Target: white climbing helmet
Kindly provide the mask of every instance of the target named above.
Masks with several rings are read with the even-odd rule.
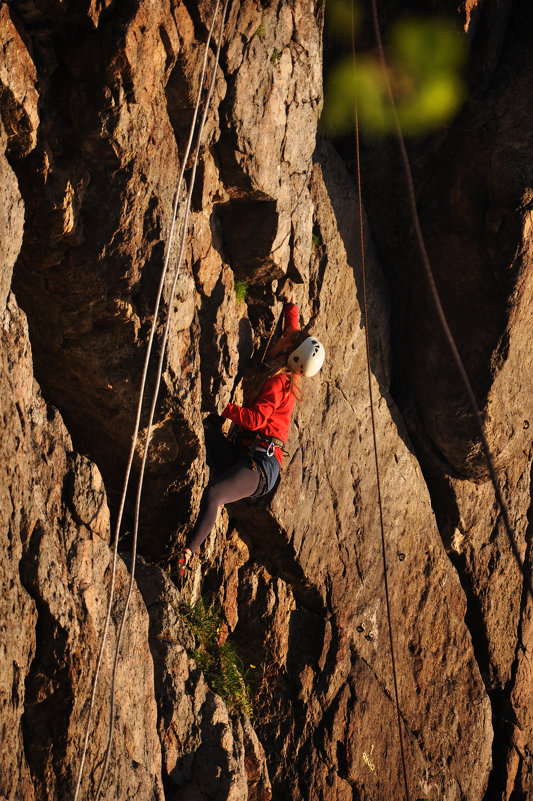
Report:
[[[304,342],[291,352],[288,358],[288,365],[291,371],[298,374],[302,374],[307,377],[313,377],[321,368],[325,359],[325,350],[323,346],[316,337],[311,336],[302,341]]]

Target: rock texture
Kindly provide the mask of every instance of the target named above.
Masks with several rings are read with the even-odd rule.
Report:
[[[231,0],[203,142],[183,263],[178,281],[141,514],[139,561],[119,664],[114,742],[105,798],[282,801],[379,801],[404,795],[392,676],[366,366],[358,206],[353,182],[333,148],[315,138],[322,99],[322,4],[307,0]],[[214,3],[177,0],[74,4],[13,0],[0,6],[3,57],[0,66],[0,312],[2,339],[0,458],[1,575],[0,698],[4,757],[0,766],[0,797],[8,799],[54,799],[73,795],[114,555],[108,544],[131,440],[140,376],[200,74]],[[387,144],[365,145],[365,169],[371,171],[364,218],[369,333],[393,640],[410,797],[478,801],[527,799],[533,792],[531,693],[532,608],[531,587],[531,185],[529,164],[531,57],[526,38],[531,12],[525,0],[506,6],[486,0],[467,3],[460,18],[471,44],[470,99],[455,124],[437,137],[412,144],[422,220],[440,288],[479,400],[524,568],[521,573],[511,553],[480,452],[478,437],[413,260],[399,166]],[[302,321],[325,343],[328,359],[320,377],[307,382],[291,428],[282,480],[272,497],[224,510],[179,591],[164,569],[194,522],[207,473],[201,418],[243,395],[241,379],[281,313],[283,295],[294,290]],[[204,594],[216,597],[252,682],[254,720],[227,710],[191,658],[195,638],[180,616],[180,604]],[[94,795],[105,749],[113,648],[129,580],[127,564],[118,556],[117,589],[82,786],[84,798]],[[148,399],[144,405],[133,479],[145,444]],[[174,241],[163,295],[167,303],[179,248]],[[385,4],[385,24],[404,8],[392,0]],[[459,17],[454,5],[435,0],[431,8]],[[235,281],[245,281],[246,300],[236,302]],[[124,532],[131,531],[132,501],[128,499]],[[167,311],[163,311],[155,336],[159,345]],[[213,69],[215,44],[210,45],[208,71]]]
[[[310,264],[316,292],[309,300],[316,308],[312,331],[326,344],[329,358],[320,382],[306,382],[305,399],[296,413],[283,480],[269,508],[238,514],[253,543],[254,558],[263,553],[271,570],[291,580],[290,604],[281,596],[264,615],[265,592],[253,591],[249,621],[236,625],[245,643],[261,618],[264,639],[272,628],[285,642],[278,649],[275,676],[289,676],[291,698],[272,714],[264,736],[282,753],[290,741],[286,762],[280,758],[273,780],[278,779],[286,794],[296,798],[307,781],[310,798],[328,797],[325,787],[337,786],[362,797],[385,798],[393,786],[395,795],[401,795],[401,766],[395,717],[379,528],[379,516],[373,462],[372,434],[367,409],[366,360],[358,299],[361,289],[357,226],[352,225],[356,202],[353,185],[331,148],[319,147],[311,184],[316,226],[322,242]],[[491,766],[491,730],[489,706],[464,619],[466,605],[456,574],[446,557],[431,507],[429,495],[398,410],[388,393],[389,342],[374,323],[386,315],[383,287],[376,279],[372,242],[368,242],[369,310],[373,325],[376,420],[387,542],[387,559],[404,734],[413,793],[452,798],[482,798]],[[462,775],[457,765],[470,762],[478,766],[476,774]],[[279,623],[280,607],[286,607],[285,621]],[[407,493],[396,491],[399,480],[408,489]],[[371,754],[374,771],[363,757]],[[337,297],[343,297],[341,318]],[[270,663],[269,651],[260,661]],[[314,424],[319,409],[320,425]]]
[[[263,749],[248,718],[230,715],[221,699],[209,690],[201,673],[187,653],[194,649],[194,638],[179,613],[183,601],[174,585],[159,568],[141,563],[137,567],[137,580],[150,615],[150,640],[156,676],[155,692],[158,705],[158,729],[162,748],[166,797],[173,800],[213,798],[258,801],[268,801],[272,796]]]
[[[35,59],[41,68],[39,89],[43,120],[31,159],[18,158],[15,167],[33,226],[27,233],[17,267],[16,291],[31,319],[37,374],[49,398],[59,405],[79,447],[97,458],[112,497],[119,487],[123,458],[129,446],[136,406],[135,400],[165,245],[170,226],[172,205],[199,82],[203,45],[212,13],[212,3],[139,3],[117,10],[94,12],[84,21],[74,9],[60,9],[57,19],[39,8],[31,15],[23,3],[14,7],[39,34]],[[198,498],[204,473],[200,410],[225,405],[236,373],[238,349],[250,352],[247,328],[236,314],[232,295],[233,273],[252,282],[283,276],[288,270],[305,277],[311,248],[311,209],[307,183],[321,98],[320,30],[307,2],[232,5],[223,35],[225,46],[202,148],[203,155],[195,195],[187,257],[180,274],[145,498],[149,517],[157,516],[165,544],[171,533],[169,518],[187,523]]]
[[[525,798],[531,796],[531,722],[519,698],[527,691],[523,663],[532,649],[527,626],[531,588],[531,442],[532,386],[531,327],[532,323],[531,176],[529,153],[531,141],[531,106],[525,100],[533,66],[524,33],[533,20],[529,4],[466,3],[466,26],[470,40],[469,100],[447,133],[410,146],[422,228],[442,301],[476,395],[510,517],[514,540],[525,570],[521,570],[514,559],[488,477],[476,427],[454,365],[436,324],[433,307],[416,255],[406,203],[391,203],[391,198],[401,197],[402,171],[392,149],[368,150],[366,164],[373,170],[366,183],[366,197],[379,253],[392,289],[394,365],[393,393],[405,418],[429,486],[443,542],[459,574],[468,599],[467,622],[473,634],[476,656],[493,705],[494,767],[487,798]],[[389,191],[383,192],[375,172],[380,169]]]
[[[107,602],[107,587],[112,554],[109,548],[109,514],[101,475],[88,460],[73,453],[71,441],[57,410],[45,403],[34,380],[25,318],[11,294],[2,314],[2,500],[0,508],[2,519],[2,739],[5,751],[0,776],[2,798],[46,799],[71,794],[79,765],[88,702]],[[122,661],[117,684],[118,719],[106,798],[116,798],[115,788],[119,786],[121,797],[163,797],[160,775],[161,752],[156,730],[153,670],[147,639],[147,614],[139,595],[135,592],[123,649],[130,655]],[[107,738],[107,708],[113,652],[111,641],[104,655],[103,675],[97,697],[98,709],[87,760],[95,768]],[[115,615],[123,606],[128,580],[126,567],[119,563]],[[94,774],[82,784],[84,793],[94,790]],[[133,676],[141,692],[132,691]]]
[[[1,472],[0,509],[2,541],[0,699],[4,755],[0,770],[0,796],[6,799],[49,799],[73,795],[81,757],[90,695],[106,610],[113,553],[109,546],[110,518],[102,476],[93,461],[76,453],[58,410],[44,400],[35,379],[26,318],[9,289],[13,267],[25,234],[32,229],[20,190],[24,181],[18,180],[3,151],[17,168],[23,157],[35,158],[37,114],[36,110],[35,67],[10,13],[5,5],[0,10],[5,60],[2,66],[2,156],[0,162],[2,185],[1,359],[0,382],[2,425],[0,430]],[[143,798],[184,797],[167,792],[169,747],[158,728],[157,701],[164,691],[164,683],[154,685],[154,667],[162,669],[150,651],[157,646],[156,634],[150,639],[148,609],[135,587],[122,646],[115,694],[117,713],[110,767],[103,788],[103,798]],[[224,704],[208,690],[197,668],[185,657],[196,688],[188,719],[190,730],[182,724],[182,752],[174,756],[173,768],[187,783],[193,798],[269,799],[270,789],[262,749],[248,720],[235,720],[231,726]],[[108,733],[108,710],[116,634],[129,584],[128,570],[119,556],[110,634],[104,656],[81,791],[83,796],[95,795]],[[193,761],[197,785],[191,784],[189,751],[195,742],[192,732],[205,730],[203,747]],[[151,602],[171,608],[160,568],[152,568],[161,587],[161,598],[151,587]],[[182,627],[174,636],[188,645],[192,637]],[[173,660],[184,654],[184,647],[176,645]]]

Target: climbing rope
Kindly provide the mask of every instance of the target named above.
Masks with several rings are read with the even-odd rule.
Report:
[[[390,650],[396,712],[404,786],[406,801],[410,801],[405,754],[404,749],[398,687],[391,608],[388,577],[384,524],[379,462],[376,432],[371,372],[366,280],[365,249],[363,218],[362,189],[360,169],[360,158],[358,108],[356,102],[355,107],[355,134],[357,183],[359,214],[363,307],[367,374],[374,456],[381,537],[381,549]],[[354,0],[351,4],[352,18],[352,55],[354,74],[356,70],[355,33],[354,14]]]
[[[263,355],[261,359],[261,365],[263,365],[269,350],[273,336],[279,325],[283,315],[283,306],[280,314],[277,318],[275,318],[272,324],[269,337],[263,352]]]
[[[106,748],[105,759],[101,777],[97,790],[96,801],[99,801],[109,762],[114,729],[116,679],[121,641],[134,584],[135,569],[142,488],[149,449],[155,412],[162,376],[164,359],[172,315],[172,307],[186,243],[190,210],[195,181],[201,142],[205,125],[216,80],[217,69],[219,61],[225,20],[230,0],[225,0],[221,18],[219,38],[211,80],[197,137],[197,144],[186,203],[184,218],[181,233],[181,244],[176,269],[168,303],[168,310],[157,370],[157,380],[153,395],[141,468],[138,483],[134,517],[133,541],[129,588],[121,620],[117,641],[112,678],[111,697],[111,705],[108,743]]]
[[[106,618],[100,644],[92,689],[84,743],[74,797],[74,801],[78,798],[87,752],[97,687],[110,621],[115,588],[119,537],[131,471],[136,448],[148,371],[165,279],[167,274],[186,165],[190,154],[204,83],[210,44],[221,0],[217,0],[206,44],[198,92],[188,140],[183,156],[173,207],[171,224],[166,249],[164,264],[160,279],[142,375],[134,429],[114,536],[114,554]],[[110,725],[112,730],[114,718],[114,696],[116,669],[115,659],[112,690],[112,705],[113,711],[110,717]],[[108,742],[105,766],[97,792],[99,796],[108,762],[112,733]],[[186,239],[186,221],[180,228],[182,241]],[[174,291],[183,252],[182,248],[173,286]],[[196,161],[203,130],[203,123],[198,138]],[[131,578],[127,604],[131,596],[132,578]],[[171,302],[169,300],[167,322],[170,317]],[[207,102],[208,108],[212,92],[211,88]],[[218,63],[219,44],[214,72]],[[192,189],[189,193],[189,209]],[[145,452],[149,446],[147,438]],[[119,644],[115,653],[119,653]]]
[[[389,72],[383,48],[376,0],[372,0],[372,10],[375,34],[382,68],[393,113],[398,140],[407,183],[410,206],[417,240],[429,286],[440,323],[469,400],[478,428],[488,469],[512,552],[520,571],[526,582],[529,593],[533,599],[533,588],[515,542],[506,505],[498,484],[492,456],[485,434],[481,414],[470,382],[443,309],[424,241],[418,213],[411,169],[394,97],[389,78]]]

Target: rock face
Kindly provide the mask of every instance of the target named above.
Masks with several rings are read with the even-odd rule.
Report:
[[[155,691],[158,708],[158,732],[161,741],[166,792],[166,797],[175,801],[192,798],[250,799],[250,801],[267,801],[272,797],[263,749],[248,718],[230,716],[222,700],[208,688],[201,673],[186,653],[194,648],[194,639],[180,616],[181,597],[173,584],[158,567],[139,563],[137,571],[137,580],[150,615],[150,640],[155,672]]]
[[[366,412],[368,389],[360,307],[361,277],[358,256],[358,227],[352,224],[356,201],[353,186],[332,149],[318,147],[311,185],[315,222],[321,242],[310,264],[317,312],[312,330],[326,345],[329,357],[320,382],[306,382],[306,396],[296,415],[283,480],[268,509],[236,513],[253,544],[254,558],[291,581],[290,604],[285,600],[286,586],[265,615],[265,590],[259,591],[252,573],[248,573],[247,617],[236,625],[242,641],[247,642],[261,619],[259,642],[273,629],[280,638],[275,659],[270,647],[261,661],[274,664],[273,680],[288,676],[291,699],[268,704],[269,723],[257,731],[282,754],[290,741],[286,761],[280,758],[273,779],[288,797],[298,797],[307,781],[309,798],[328,798],[328,787],[336,787],[339,797],[355,792],[361,797],[386,798],[392,786],[401,797],[401,765],[395,717],[375,478],[371,426]],[[451,798],[482,798],[490,769],[492,736],[489,706],[464,619],[466,606],[457,575],[447,560],[431,507],[429,495],[398,410],[388,393],[390,355],[388,339],[373,325],[376,420],[387,543],[387,557],[403,730],[413,792]],[[373,320],[383,319],[387,309],[369,241],[368,254],[370,314]],[[479,766],[475,774],[462,775],[458,765],[470,762]],[[399,479],[410,489],[407,495],[396,490]],[[287,607],[283,626],[279,621],[280,607]],[[313,423],[320,409],[320,426]],[[341,317],[337,298],[343,297]]]
[[[500,9],[490,3],[466,3],[466,23],[470,39],[469,100],[446,135],[435,137],[420,145],[411,144],[421,223],[443,305],[483,415],[485,433],[493,455],[523,571],[513,557],[481,451],[479,436],[455,367],[436,324],[432,304],[418,260],[406,203],[396,201],[404,178],[393,149],[367,150],[367,203],[379,253],[392,289],[392,322],[394,358],[393,392],[404,415],[428,484],[444,545],[460,576],[468,601],[467,621],[473,636],[476,655],[493,707],[494,766],[487,798],[529,797],[531,793],[531,722],[525,700],[531,683],[522,672],[532,650],[528,625],[531,600],[531,459],[532,369],[531,176],[529,154],[533,113],[525,98],[533,64],[523,31],[533,22],[532,10],[526,2]],[[373,170],[380,164],[389,191],[384,192]]]
[[[123,457],[130,444],[140,375],[178,178],[199,83],[203,44],[213,11],[211,3],[138,3],[120,11],[95,13],[84,21],[75,10],[60,10],[56,20],[36,8],[34,25],[40,30],[36,63],[46,63],[38,89],[43,118],[31,159],[19,159],[15,164],[28,214],[36,223],[25,237],[16,272],[16,291],[31,319],[37,374],[49,398],[59,405],[79,447],[98,459],[112,499],[120,486]],[[149,518],[157,517],[164,543],[172,531],[169,520],[188,522],[202,486],[204,468],[200,411],[225,405],[238,369],[237,352],[250,356],[249,330],[234,310],[233,273],[252,282],[282,277],[288,271],[305,277],[311,248],[311,208],[307,184],[321,96],[320,30],[307,3],[232,4],[222,38],[225,45],[202,147],[203,154],[195,193],[186,260],[180,274],[145,497]],[[15,6],[23,18],[30,19],[24,5]]]
[[[207,61],[210,76],[219,35],[223,45],[200,155],[184,258],[179,274],[142,506],[138,563],[116,680],[117,719],[104,797],[145,799],[378,801],[404,797],[368,394],[358,207],[354,184],[333,148],[315,137],[322,99],[322,4],[304,0],[230,1],[223,32],[216,26]],[[69,4],[16,0],[0,7],[3,59],[0,65],[0,288],[1,350],[0,507],[2,547],[1,709],[4,756],[0,769],[0,797],[8,799],[52,799],[74,795],[114,556],[109,541],[131,440],[142,367],[201,70],[215,3],[186,1]],[[532,11],[521,1],[500,20],[495,2],[466,4],[471,40],[471,99],[447,135],[410,146],[415,150],[422,221],[439,284],[483,413],[524,570],[515,563],[487,477],[475,429],[412,258],[406,213],[399,205],[401,173],[388,146],[365,146],[365,164],[373,175],[364,221],[368,328],[392,635],[409,794],[413,798],[482,801],[526,799],[533,794],[531,533],[531,242],[529,149],[531,56],[525,38]],[[281,295],[292,287],[303,323],[324,342],[328,358],[320,377],[307,382],[294,416],[281,483],[271,497],[222,510],[214,532],[179,590],[163,569],[194,523],[207,471],[201,418],[242,396],[241,378],[282,312]],[[254,718],[226,709],[190,656],[195,642],[179,607],[202,593],[219,602],[252,686]],[[128,590],[130,562],[118,556],[116,591],[81,789],[84,797],[95,795],[107,739],[111,678],[117,630]],[[155,339],[159,348],[180,246],[174,240]],[[143,406],[133,480],[145,445],[149,396]],[[124,531],[131,531],[132,501],[128,498]],[[148,371],[149,395],[156,380],[155,360]],[[241,281],[246,297],[237,301],[234,283]],[[191,180],[192,154],[185,163],[186,186]],[[398,13],[390,1],[386,21]]]
[[[25,318],[11,293],[2,314],[2,408],[4,423],[1,440],[2,474],[1,530],[2,534],[2,738],[5,751],[0,778],[2,798],[45,799],[71,794],[78,767],[84,734],[83,728],[106,607],[106,592],[112,554],[109,548],[109,514],[101,475],[88,460],[73,453],[71,441],[57,410],[45,403],[33,378],[31,355]],[[104,798],[116,797],[114,787],[121,787],[121,797],[164,797],[160,776],[161,751],[156,729],[153,668],[147,641],[147,612],[137,591],[133,598],[129,627],[122,647],[131,655],[122,662],[117,685],[118,716],[115,748],[110,768],[111,783],[105,787]],[[88,754],[89,764],[95,765],[107,739],[107,706],[113,655],[111,642],[104,654],[103,675],[96,701],[101,711],[95,721]],[[128,583],[127,569],[119,562],[115,615],[123,605]],[[81,785],[84,793],[94,790],[95,773]],[[132,691],[133,676],[142,692]]]

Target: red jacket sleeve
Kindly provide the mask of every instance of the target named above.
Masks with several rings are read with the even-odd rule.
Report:
[[[274,411],[278,408],[284,397],[284,384],[283,379],[279,376],[276,376],[266,381],[260,394],[254,403],[249,407],[242,407],[235,404],[229,403],[222,413],[222,416],[231,420],[241,426],[253,431],[262,429],[267,421],[272,415]]]
[[[284,330],[284,334],[291,330],[298,330],[299,328],[298,307],[293,303],[287,303],[284,308],[285,315]]]
[[[295,330],[299,330],[299,324],[298,309],[295,303],[287,303],[284,308],[284,314],[285,314],[283,334],[270,351],[270,356],[275,357],[287,347],[287,335]]]

